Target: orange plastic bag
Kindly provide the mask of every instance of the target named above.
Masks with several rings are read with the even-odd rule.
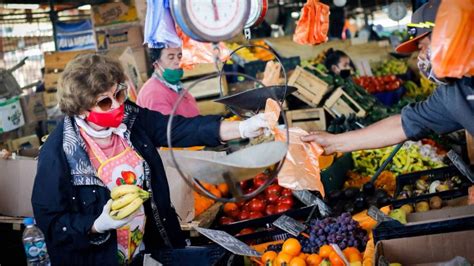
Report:
[[[460,78],[464,76],[474,74],[474,0],[443,0],[440,5],[437,15],[431,43],[431,47],[432,53],[431,58],[434,72],[437,77],[449,77]]]
[[[322,194],[323,198],[325,194],[324,187],[321,181],[319,163],[318,157],[324,152],[323,149],[313,142],[309,143],[303,142],[300,138],[308,134],[307,132],[299,128],[289,128],[289,134],[290,140],[285,162],[278,175],[278,185],[294,190],[312,190],[318,191]],[[277,127],[278,118],[281,110],[280,105],[275,101],[269,98],[266,103],[265,114],[266,118],[269,123],[271,131],[274,133],[276,141],[286,141],[286,132]]]
[[[298,20],[296,28],[293,37],[293,41],[300,44],[305,44],[314,45],[322,43],[327,41],[327,37],[329,26],[329,6],[326,5],[319,2],[319,0],[308,0],[304,6],[302,10],[300,19]]]
[[[192,69],[195,65],[205,63],[214,63],[214,59],[217,52],[211,43],[205,43],[196,41],[192,39],[188,36],[177,26],[177,32],[178,36],[182,39],[182,56],[180,64],[180,67],[187,70]],[[223,62],[227,60],[230,56],[230,52],[222,42],[218,43],[219,55],[219,59]]]

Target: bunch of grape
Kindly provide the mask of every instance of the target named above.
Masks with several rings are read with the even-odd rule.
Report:
[[[368,239],[366,231],[360,228],[357,222],[352,219],[350,213],[342,213],[338,218],[328,217],[322,220],[316,219],[310,222],[309,232],[310,238],[305,238],[302,242],[303,252],[308,253],[318,253],[320,246],[328,244],[337,244],[341,250],[347,247],[355,247],[362,251],[364,250]]]

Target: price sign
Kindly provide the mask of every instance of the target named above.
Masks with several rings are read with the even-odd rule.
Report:
[[[244,256],[256,257],[260,257],[262,255],[256,251],[246,244],[227,233],[223,231],[218,230],[206,229],[207,228],[194,227],[197,231],[219,245],[228,250],[234,254]]]
[[[294,192],[293,190],[293,195],[304,204],[308,206],[312,206],[317,205],[320,213],[323,217],[329,216],[331,214],[331,210],[329,206],[322,200],[310,192],[306,190],[295,190]]]
[[[377,208],[373,206],[371,206],[368,210],[368,216],[369,216],[375,220],[379,223],[385,221],[389,221],[394,220],[388,216],[381,211]]]
[[[273,225],[282,230],[296,237],[297,236],[303,232],[306,228],[307,227],[303,224],[288,216],[284,215],[283,215],[273,222]]]

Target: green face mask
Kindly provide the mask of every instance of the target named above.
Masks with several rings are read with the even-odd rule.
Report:
[[[169,83],[173,85],[179,83],[184,74],[184,73],[183,69],[179,68],[180,69],[171,69],[167,68],[163,70],[162,75],[163,79]]]

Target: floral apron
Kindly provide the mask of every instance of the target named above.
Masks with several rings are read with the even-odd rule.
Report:
[[[129,184],[143,187],[144,177],[143,158],[139,155],[121,138],[120,139],[125,148],[125,150],[115,156],[108,158],[90,136],[81,130],[81,134],[88,146],[92,154],[99,162],[100,166],[97,170],[97,175],[107,187],[110,190],[117,186],[124,184]],[[133,256],[139,253],[139,247],[143,238],[145,223],[145,217],[144,208],[142,205],[137,212],[135,218],[128,224],[116,230],[117,234],[118,254],[119,263],[122,265],[132,260]]]

